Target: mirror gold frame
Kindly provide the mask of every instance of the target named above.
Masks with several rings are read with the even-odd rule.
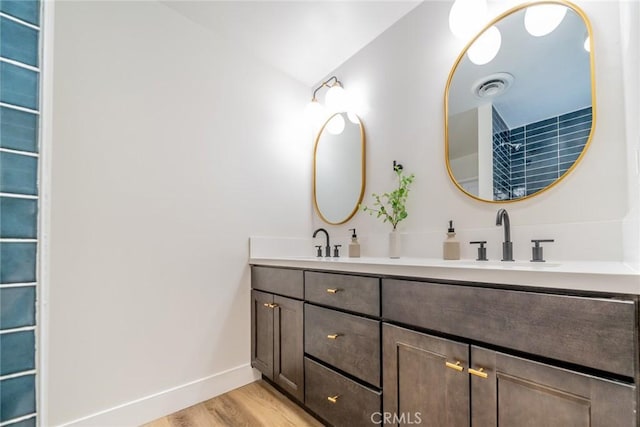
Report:
[[[489,203],[510,203],[525,200],[539,195],[554,187],[570,174],[577,166],[585,155],[591,143],[595,129],[596,119],[596,102],[594,52],[594,43],[592,27],[588,18],[584,12],[577,6],[569,1],[561,0],[541,0],[521,4],[506,11],[498,16],[489,23],[466,45],[457,58],[450,72],[446,85],[444,97],[445,153],[445,159],[448,174],[452,181],[459,190],[468,196],[476,200]],[[587,30],[587,33],[590,38],[590,47],[589,62],[591,77],[592,122],[590,132],[587,140],[582,151],[571,166],[560,176],[552,183],[536,192],[519,198],[500,200],[489,200],[470,193],[461,186],[456,179],[453,173],[449,159],[449,96],[452,80],[457,69],[469,49],[478,38],[487,30],[505,18],[530,6],[540,5],[542,4],[552,4],[563,5],[576,13],[583,21]]]
[[[339,112],[330,116],[319,130],[314,144],[313,167],[313,198],[315,210],[320,218],[325,222],[332,225],[338,225],[343,224],[350,220],[357,212],[364,197],[366,173],[365,154],[366,143],[364,127],[361,119],[353,113]],[[323,133],[327,128],[332,119],[336,116],[341,114],[345,115],[345,123],[355,125],[357,124],[350,119],[355,117],[358,121],[360,139],[359,144],[360,149],[359,162],[360,173],[358,175],[360,182],[359,191],[355,190],[358,195],[357,199],[348,200],[349,206],[344,210],[350,212],[339,219],[334,220],[327,218],[320,206],[318,200],[318,151]],[[332,163],[336,167],[332,170],[332,180],[336,179],[334,175],[340,172],[339,164],[341,159],[335,159]],[[353,177],[349,175],[347,169],[346,175],[338,176],[338,181],[342,178],[342,183],[351,181]],[[353,209],[349,208],[353,202]]]

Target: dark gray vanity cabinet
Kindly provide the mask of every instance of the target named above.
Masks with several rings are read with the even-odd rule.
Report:
[[[305,387],[305,405],[333,426],[370,426],[381,413],[381,323],[379,319],[380,307],[380,279],[376,277],[318,272],[305,272],[305,355],[306,382]]]
[[[472,404],[471,415],[474,426],[483,427],[507,426],[584,427],[635,427],[637,423],[636,407],[635,403],[636,391],[634,386],[544,364],[475,346],[471,346],[471,357],[470,372]]]
[[[384,279],[382,283],[382,314],[385,319],[454,336],[462,337],[489,344],[633,378],[637,361],[636,313],[637,307],[632,299],[599,298],[491,288],[479,286],[460,285],[404,280]]]
[[[353,427],[374,425],[374,421],[379,420],[381,412],[381,392],[364,385],[337,372],[328,367],[309,358],[305,358],[306,382],[306,388],[305,405],[333,426],[340,426]]]
[[[494,427],[499,426],[590,427],[636,426],[635,405],[635,387],[628,384],[612,381],[494,351],[484,348],[442,338],[395,326],[383,324],[384,389],[383,400],[384,413],[397,414],[395,425],[406,425],[401,420],[417,419],[426,426],[463,426]]]
[[[268,378],[273,380],[274,342],[274,325],[273,294],[266,293],[253,290],[251,292],[252,303],[251,314],[251,332],[252,336],[251,345],[251,362],[252,366],[260,371]]]
[[[485,427],[574,427],[640,427],[638,408],[640,361],[638,329],[640,314],[638,296],[583,293],[464,282],[451,282],[349,273],[252,266],[252,365],[327,423],[334,426],[403,425]]]
[[[299,401],[304,401],[304,397],[303,308],[303,278],[302,271],[272,268],[252,267],[252,283],[251,336],[251,365],[261,371],[263,375],[277,384]],[[267,292],[269,290],[293,294],[288,296]]]
[[[305,352],[323,361],[376,387],[380,387],[380,321],[370,319],[308,304],[305,304]]]
[[[385,414],[392,414],[391,423],[385,424],[402,425],[409,424],[409,420],[413,420],[415,424],[431,426],[469,427],[470,423],[470,404],[469,379],[466,370],[469,358],[468,345],[453,341],[432,336],[383,323],[383,380],[384,384],[383,405]]]
[[[407,414],[419,413],[424,425],[473,426],[490,427],[501,426],[583,426],[588,427],[637,426],[636,404],[637,390],[632,382],[612,381],[604,377],[624,376],[633,380],[638,356],[635,329],[637,307],[632,300],[571,296],[401,280],[382,280],[383,318],[403,324],[409,328],[383,324],[383,356],[384,412]],[[539,356],[555,364],[543,363],[472,344],[478,342]],[[411,326],[460,339],[446,339],[409,329]],[[580,367],[603,370],[602,378],[580,372]]]

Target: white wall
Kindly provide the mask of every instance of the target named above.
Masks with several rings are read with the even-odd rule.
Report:
[[[624,61],[620,50],[621,32],[612,29],[620,28],[620,8],[616,1],[576,1],[590,18],[594,30],[597,116],[592,144],[578,168],[559,185],[536,198],[506,205],[478,202],[458,191],[447,175],[444,157],[444,132],[443,97],[449,72],[464,44],[453,37],[448,28],[448,14],[452,2],[428,1],[419,6],[357,54],[333,72],[358,99],[362,105],[359,111],[367,133],[367,183],[365,203],[371,203],[370,193],[390,190],[393,184],[392,160],[397,160],[417,176],[409,201],[409,218],[398,226],[404,233],[404,255],[440,257],[448,219],[453,219],[461,241],[487,239],[489,259],[500,259],[502,232],[494,223],[498,207],[506,207],[510,213],[515,259],[531,259],[531,238],[555,238],[556,242],[545,246],[545,257],[554,260],[623,260],[623,220],[629,211],[629,193],[638,191],[638,180],[629,179],[627,146],[638,141],[626,141],[623,72]],[[348,228],[356,227],[360,235],[363,255],[385,256],[386,252],[386,235],[391,227],[360,212],[353,220],[343,226],[330,228],[333,239],[347,243],[349,235]],[[462,243],[462,258],[475,258],[475,250],[471,245]],[[627,110],[638,104],[638,97],[634,95],[627,98]],[[638,76],[631,73],[626,79],[637,84]],[[517,2],[500,2],[504,8]],[[637,15],[631,28],[638,27]],[[629,246],[638,246],[637,237]],[[316,217],[314,227],[322,224]],[[637,49],[637,40],[631,44]]]
[[[109,425],[136,425],[205,399],[254,377],[250,368],[248,235],[306,235],[311,225],[311,142],[297,125],[309,92],[307,88],[252,58],[156,2],[63,1],[55,5],[53,123],[52,145],[48,149],[52,158],[49,301],[45,301],[49,347],[46,351],[45,403],[48,415],[42,425],[59,425],[83,419],[78,424]]]
[[[627,214],[624,223],[625,260],[640,267],[640,214],[640,120],[640,74],[640,1],[625,1],[620,6],[621,53],[623,60],[624,103],[625,109],[627,148],[627,161],[629,173],[628,201],[629,205]]]

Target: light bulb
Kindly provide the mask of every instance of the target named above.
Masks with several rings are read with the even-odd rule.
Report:
[[[332,117],[327,125],[327,130],[332,134],[337,135],[343,132],[343,131],[345,127],[345,121],[341,114],[337,114]]]
[[[325,113],[325,109],[318,101],[314,99],[305,107],[304,116],[306,120],[310,125],[315,127],[319,125]]]
[[[526,9],[524,20],[526,30],[533,36],[538,37],[546,35],[554,31],[560,24],[566,15],[567,7],[561,5],[545,4],[530,6]]]
[[[587,36],[584,42],[583,48],[584,46],[585,51],[590,52],[590,36]]]
[[[452,6],[449,15],[449,26],[452,33],[459,39],[466,41],[473,37],[484,25],[486,21],[488,13],[486,0],[456,0]]]
[[[500,49],[501,43],[501,34],[497,27],[492,26],[480,35],[469,48],[467,54],[470,61],[477,65],[483,65],[488,63],[494,59]]]
[[[347,106],[347,98],[345,90],[338,84],[334,84],[327,92],[325,98],[326,107],[332,111],[339,112],[345,111]]]

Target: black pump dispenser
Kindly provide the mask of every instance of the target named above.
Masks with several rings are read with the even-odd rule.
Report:
[[[349,231],[352,231],[352,237],[351,235],[352,240],[355,239],[357,239],[356,229],[355,228],[353,229],[349,229]]]
[[[448,233],[454,233],[455,231],[454,227],[453,226],[453,221],[451,220],[450,219],[449,224]]]

